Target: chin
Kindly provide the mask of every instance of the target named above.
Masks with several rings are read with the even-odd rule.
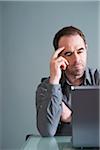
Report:
[[[78,69],[74,71],[73,74],[75,76],[79,78],[83,76],[84,72],[84,70],[78,70]]]
[[[77,79],[82,77],[84,73],[85,69],[85,65],[84,67],[82,66],[78,67],[74,67],[68,68],[66,69],[66,73],[67,75],[75,77]]]

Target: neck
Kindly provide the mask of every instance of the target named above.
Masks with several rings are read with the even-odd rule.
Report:
[[[77,79],[75,80],[69,80],[71,84],[75,86],[79,86],[83,81],[82,79]]]
[[[82,77],[78,77],[66,76],[68,81],[73,85],[76,86],[80,86],[78,85],[82,84],[83,80],[83,75]]]

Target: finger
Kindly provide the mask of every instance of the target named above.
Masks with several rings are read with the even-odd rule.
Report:
[[[60,47],[62,48],[57,49],[52,58],[57,58],[60,53],[66,48],[64,47]]]
[[[67,66],[65,62],[64,61],[60,61],[59,63],[59,67],[64,70],[68,67]]]
[[[64,62],[61,66],[62,71],[63,70],[66,70],[67,66]]]
[[[69,65],[69,62],[63,57],[61,56],[57,58],[58,63],[59,61],[63,61],[66,65]]]
[[[66,69],[69,63],[64,59],[63,58],[61,59],[60,57],[58,60],[57,58],[57,63],[60,68],[64,70]]]

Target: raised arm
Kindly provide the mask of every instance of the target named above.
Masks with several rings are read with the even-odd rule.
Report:
[[[71,112],[69,112],[69,109],[64,104],[62,101],[63,96],[61,86],[59,83],[61,76],[61,69],[65,70],[68,64],[67,60],[60,56],[59,55],[64,49],[64,47],[60,48],[55,52],[51,58],[50,63],[50,78],[49,78],[40,84],[37,89],[36,94],[36,100],[37,118],[37,127],[39,131],[42,136],[54,136],[57,130],[57,129],[60,119],[65,122],[67,122],[67,118],[69,119],[70,114],[71,116]]]

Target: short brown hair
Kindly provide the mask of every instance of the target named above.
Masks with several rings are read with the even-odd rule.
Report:
[[[53,45],[56,51],[57,48],[58,50],[58,45],[59,39],[63,36],[77,35],[77,34],[81,36],[85,44],[86,44],[86,41],[85,36],[81,30],[75,27],[71,26],[66,26],[68,27],[64,27],[57,32],[54,37],[53,41]]]

